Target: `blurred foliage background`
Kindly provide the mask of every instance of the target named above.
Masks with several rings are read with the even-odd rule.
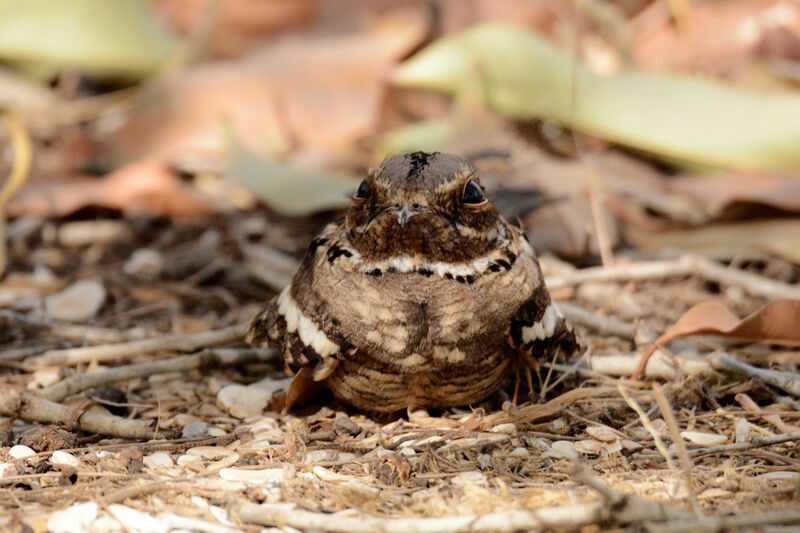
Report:
[[[124,213],[148,212],[171,217],[205,217],[264,204],[277,213],[300,216],[344,206],[356,177],[387,154],[416,150],[446,150],[472,157],[504,209],[528,228],[537,247],[579,262],[609,261],[615,249],[663,255],[688,250],[719,256],[768,253],[794,264],[800,262],[800,245],[794,236],[800,228],[800,5],[782,0],[470,0],[342,1],[306,0],[74,0],[69,2],[0,0],[0,110],[29,137],[33,153],[30,172],[24,171],[24,147],[6,130],[1,135],[0,172],[24,175],[26,184],[17,195],[7,189],[2,210],[7,217],[66,217],[98,208]],[[541,207],[541,195],[561,199]]]

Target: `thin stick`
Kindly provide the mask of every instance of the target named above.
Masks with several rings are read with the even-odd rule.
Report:
[[[246,325],[238,325],[218,330],[206,331],[192,334],[172,335],[122,343],[58,350],[50,350],[39,356],[29,358],[26,362],[42,366],[55,365],[72,365],[94,361],[101,362],[161,351],[178,351],[189,352],[209,346],[236,341],[242,339],[246,330]]]
[[[696,275],[721,284],[740,287],[750,294],[766,297],[771,300],[790,298],[800,299],[800,287],[780,282],[758,275],[726,267],[708,259],[694,255],[685,255],[675,260],[641,262],[623,265],[618,264],[611,267],[596,267],[579,270],[568,274],[550,276],[546,278],[547,287],[551,290],[593,281],[640,281],[670,277]]]
[[[70,429],[77,429],[93,433],[140,440],[154,439],[164,437],[155,432],[153,422],[149,420],[132,420],[110,415],[103,415],[87,412],[81,413],[75,409],[52,402],[27,393],[19,395],[8,395],[0,396],[0,415],[31,421],[41,422],[65,426]]]
[[[669,468],[674,471],[678,471],[667,448],[661,438],[658,431],[653,425],[646,413],[634,398],[627,391],[621,384],[617,386],[620,393],[628,404],[638,415],[644,427],[649,431],[653,438],[657,448],[667,462]]]
[[[635,327],[631,324],[622,321],[614,317],[608,316],[600,316],[577,305],[564,301],[559,301],[557,305],[570,323],[582,325],[594,331],[599,335],[604,336],[616,336],[625,339],[632,340],[635,336]]]
[[[259,524],[267,526],[287,526],[301,530],[324,531],[335,533],[437,533],[490,532],[536,531],[555,526],[574,528],[595,522],[596,517],[602,506],[601,502],[540,509],[535,511],[525,510],[511,510],[478,515],[455,516],[434,518],[382,518],[365,515],[357,516],[339,516],[302,510],[291,504],[257,504],[242,501],[235,509],[235,514],[242,522]]]
[[[20,330],[30,335],[50,334],[62,338],[75,341],[93,343],[107,343],[120,342],[140,339],[145,333],[141,330],[118,330],[74,324],[63,323],[40,319],[23,314],[8,310],[1,310],[0,315],[0,329],[11,329]],[[4,354],[0,354],[0,359],[4,359]]]
[[[688,450],[688,454],[693,457],[721,453],[744,451],[756,448],[760,448],[792,441],[796,441],[800,442],[800,432],[763,437],[758,437],[746,442],[722,445],[696,449]]]
[[[647,526],[647,531],[654,533],[679,533],[699,531],[728,531],[759,526],[786,524],[797,524],[800,520],[800,509],[787,509],[783,510],[745,514],[737,514],[729,516],[705,516],[697,518],[669,522],[662,524],[652,524]]]
[[[53,401],[58,402],[70,395],[89,389],[104,385],[152,375],[173,372],[187,372],[191,370],[210,367],[217,367],[234,366],[259,361],[268,361],[274,359],[277,355],[276,350],[264,349],[230,349],[219,348],[209,349],[197,354],[148,363],[144,363],[119,367],[96,373],[81,373],[39,391],[38,396]]]
[[[709,358],[710,365],[715,369],[758,378],[767,383],[779,388],[792,395],[800,397],[800,374],[795,373],[761,369],[739,361],[731,357],[726,353],[721,350],[712,354]]]
[[[681,436],[678,425],[671,407],[662,388],[658,383],[654,382],[652,388],[655,397],[671,435],[676,448],[682,471],[690,505],[690,509],[694,512],[699,510],[698,502],[692,484],[692,476],[693,464],[687,452],[686,447]]]

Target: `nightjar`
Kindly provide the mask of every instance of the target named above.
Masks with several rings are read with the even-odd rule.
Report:
[[[328,225],[312,243],[291,283],[254,318],[249,326],[248,341],[257,346],[271,345],[281,350],[287,369],[302,372],[326,386],[338,399],[365,410],[390,412],[409,407],[443,407],[469,404],[482,400],[496,390],[515,365],[551,357],[559,349],[571,353],[577,346],[575,335],[547,291],[538,262],[524,234],[501,217],[486,196],[473,167],[457,155],[418,152],[388,158],[359,184],[345,219]]]

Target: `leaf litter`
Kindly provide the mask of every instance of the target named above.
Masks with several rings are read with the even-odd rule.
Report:
[[[77,137],[101,134],[101,153],[112,147],[123,159],[102,162],[105,176],[73,175],[96,149],[79,152],[59,180],[43,175],[40,161],[73,144],[43,143],[41,120],[29,123],[38,155],[29,184],[8,207],[8,273],[0,282],[0,441],[0,527],[12,530],[251,531],[259,524],[285,530],[374,531],[498,531],[601,528],[710,529],[797,523],[799,412],[796,339],[798,266],[792,243],[795,199],[790,177],[711,177],[690,173],[675,180],[641,154],[626,153],[579,132],[508,120],[476,102],[479,90],[453,103],[448,137],[434,132],[443,149],[462,152],[475,162],[498,204],[530,231],[554,296],[580,332],[584,349],[571,360],[544,361],[529,392],[523,376],[516,405],[514,377],[497,394],[470,408],[408,412],[380,418],[338,404],[324,394],[301,399],[291,412],[284,409],[292,384],[272,350],[253,350],[242,343],[242,326],[285,282],[313,236],[340,211],[347,181],[326,191],[320,185],[334,174],[359,175],[374,162],[388,107],[398,106],[400,87],[387,88],[388,71],[422,43],[425,26],[411,24],[403,34],[384,13],[351,36],[325,34],[317,39],[279,38],[271,59],[259,55],[258,37],[212,45],[215,54],[244,53],[214,67],[202,63],[148,85],[136,98],[172,91],[227,70],[231,87],[246,84],[243,65],[268,65],[256,76],[289,99],[226,101],[219,105],[267,129],[249,129],[239,118],[226,125],[221,113],[198,123],[169,113],[146,116],[148,109],[104,104],[68,127]],[[663,21],[663,3],[650,3],[617,39],[612,33],[633,16],[631,7],[594,11],[579,52],[592,70],[644,36]],[[444,28],[492,19],[517,20],[563,48],[563,29],[580,23],[578,9],[477,2],[468,14],[449,4],[442,11]],[[692,248],[712,257],[670,256],[656,236],[681,234],[699,239],[723,223],[731,238]],[[84,312],[58,315],[43,303],[85,279],[104,290],[103,298],[79,298]],[[758,23],[760,39],[791,26],[775,2],[760,2],[735,20]],[[249,151],[247,192],[227,181],[230,132]],[[388,53],[365,65],[347,64],[347,46],[368,47],[386,37]],[[402,97],[420,104],[401,126],[420,118],[441,122],[442,107],[411,91]],[[701,2],[697,10],[675,15],[676,24],[702,24],[710,4]],[[310,193],[293,196],[280,188],[292,179],[308,180]],[[280,16],[289,26],[307,18],[306,5]],[[58,101],[75,104],[68,75],[64,73]],[[220,100],[223,86],[200,88],[201,101]],[[363,109],[337,104],[336,95],[367,102]],[[578,269],[562,260],[594,265],[605,247],[604,265]],[[762,207],[778,207],[783,218],[763,219]],[[768,226],[748,241],[743,226]],[[230,28],[247,24],[227,14],[220,20]],[[338,8],[352,30],[355,18],[346,6]],[[427,20],[408,16],[403,6],[395,21]],[[787,238],[785,248],[770,246],[771,238]],[[745,54],[773,54],[747,45]],[[258,173],[269,174],[266,184],[253,182]],[[747,201],[759,209],[731,209]],[[267,14],[252,24],[270,26]],[[125,109],[126,120],[108,119]]]

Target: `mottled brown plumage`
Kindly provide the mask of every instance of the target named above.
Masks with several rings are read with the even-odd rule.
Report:
[[[500,216],[484,194],[473,168],[459,156],[416,152],[387,159],[378,169],[370,171],[356,192],[345,220],[328,225],[313,242],[292,282],[251,323],[248,339],[252,344],[279,347],[290,370],[306,369],[338,398],[365,410],[389,412],[412,406],[437,407],[471,404],[494,392],[518,360],[549,357],[559,348],[572,352],[576,345],[574,333],[550,299],[538,263],[524,235]]]

